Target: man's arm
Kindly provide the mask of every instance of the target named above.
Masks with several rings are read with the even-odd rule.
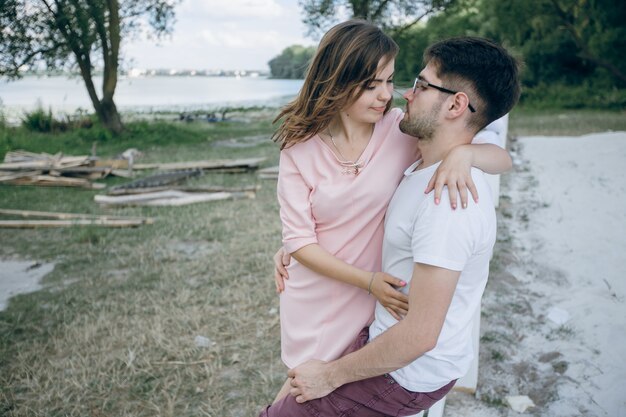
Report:
[[[332,362],[310,361],[289,371],[288,375],[292,378],[292,388],[290,393],[300,403],[325,396],[344,384],[384,374],[398,369],[407,365],[426,352],[434,348],[438,339],[460,275],[460,271],[454,271],[425,264],[415,263],[409,296],[410,309],[406,318],[393,326],[361,349]]]

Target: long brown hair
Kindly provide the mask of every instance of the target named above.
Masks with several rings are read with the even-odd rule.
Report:
[[[306,74],[304,83],[297,97],[282,109],[274,122],[283,119],[282,123],[272,137],[274,141],[280,143],[282,149],[307,140],[327,127],[333,118],[338,112],[358,99],[363,92],[362,88],[374,79],[381,61],[385,65],[395,57],[399,49],[397,43],[376,26],[363,20],[348,20],[333,27],[323,36]],[[391,101],[387,105],[385,113],[390,109]]]

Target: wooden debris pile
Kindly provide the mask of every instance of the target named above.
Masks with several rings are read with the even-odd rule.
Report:
[[[118,216],[66,213],[34,211],[18,210],[0,209],[0,215],[25,218],[41,218],[47,220],[0,220],[0,228],[50,228],[80,226],[95,226],[119,228],[134,227],[147,224],[154,224],[154,218]]]
[[[253,158],[237,160],[215,160],[168,163],[135,164],[133,168],[137,170],[148,169],[157,169],[162,172],[124,184],[110,188],[106,195],[98,195],[93,198],[98,203],[105,206],[178,206],[211,201],[248,198],[255,198],[257,187],[225,187],[207,186],[185,187],[180,184],[188,179],[202,175],[205,171],[215,172],[238,173],[256,170],[264,158]]]
[[[144,205],[149,206],[176,206],[208,201],[248,198],[255,198],[257,187],[226,188],[222,187],[184,187],[180,184],[190,178],[200,176],[206,172],[243,173],[259,169],[259,165],[266,158],[254,158],[231,160],[208,160],[167,163],[134,163],[133,158],[104,160],[87,156],[68,156],[61,154],[34,153],[23,151],[13,151],[6,154],[4,163],[0,163],[0,184],[80,187],[92,189],[107,188],[104,184],[91,182],[109,175],[131,177],[133,171],[150,170],[159,170],[157,173],[131,182],[110,188],[107,194],[93,197],[98,204],[109,206]],[[82,221],[87,219],[72,219]]]
[[[4,163],[0,163],[0,184],[50,186],[79,187],[93,189],[100,189],[105,188],[104,184],[94,183],[93,180],[100,179],[110,175],[126,177],[130,176],[128,162],[127,160],[100,160],[87,156],[66,156],[60,153],[54,155],[45,153],[33,153],[19,150],[8,152],[5,156]]]

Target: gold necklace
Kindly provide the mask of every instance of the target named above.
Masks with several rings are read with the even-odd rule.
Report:
[[[342,153],[335,142],[333,136],[328,128],[327,132],[330,138],[332,144],[339,154],[343,160],[338,161],[342,167],[342,173],[347,175],[352,174],[356,176],[360,173],[360,171],[363,167],[363,163],[360,159],[365,149],[363,151],[355,161],[351,161],[346,158]]]

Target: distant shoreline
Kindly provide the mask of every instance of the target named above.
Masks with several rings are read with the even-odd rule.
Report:
[[[260,77],[159,76],[158,76],[147,76],[143,77],[124,77],[119,81],[115,96],[116,105],[121,113],[143,113],[141,114],[216,111],[225,108],[268,107],[280,107],[297,94],[302,84],[303,80],[279,80]],[[45,77],[31,76],[12,82],[0,82],[0,110],[11,124],[19,123],[25,112],[31,112],[40,108],[46,111],[50,108],[54,115],[66,116],[78,113],[94,113],[93,108],[81,78],[63,76]],[[100,86],[101,78],[96,77],[94,82]]]

